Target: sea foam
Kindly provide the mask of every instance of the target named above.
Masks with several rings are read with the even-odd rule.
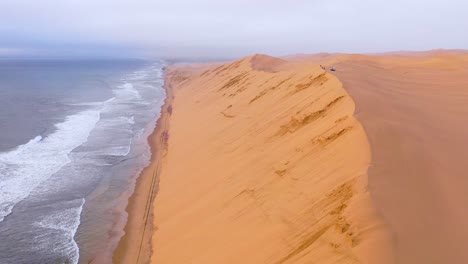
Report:
[[[65,255],[70,262],[70,263],[77,264],[79,260],[79,248],[74,238],[80,223],[81,212],[82,212],[85,201],[85,199],[83,198],[66,202],[70,208],[60,210],[45,216],[39,219],[34,224],[35,226],[46,229],[52,229],[61,232],[61,236],[65,239],[59,243],[57,241],[55,247],[51,248],[46,244],[40,244],[36,245],[38,251],[50,251],[52,250]]]
[[[67,117],[64,122],[56,124],[56,131],[44,138],[39,136],[9,152],[0,153],[0,222],[2,222],[7,215],[9,215],[16,204],[27,197],[31,192],[37,186],[70,162],[69,153],[74,149],[84,143],[100,118],[100,112],[96,110],[87,110]]]

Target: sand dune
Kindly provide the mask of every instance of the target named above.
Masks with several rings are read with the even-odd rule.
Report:
[[[367,171],[370,161],[370,149],[363,127],[353,116],[355,105],[337,78],[321,69],[317,63],[288,63],[283,60],[258,54],[230,63],[203,67],[173,66],[168,72],[167,81],[175,96],[169,130],[168,151],[163,159],[158,193],[154,206],[153,263],[392,263],[390,240],[385,226],[374,209],[367,187]]]
[[[454,51],[435,51],[419,53],[389,54],[378,56],[360,56],[358,60],[349,57],[340,59],[336,73],[357,104],[357,117],[363,124],[370,139],[372,150],[372,165],[369,171],[370,189],[378,207],[382,212],[394,234],[395,252],[398,262],[404,264],[425,263],[468,263],[468,225],[467,221],[468,211],[468,179],[465,164],[468,159],[468,59],[466,52]]]

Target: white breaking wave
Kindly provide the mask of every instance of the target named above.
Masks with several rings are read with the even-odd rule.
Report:
[[[51,248],[46,245],[39,245],[38,244],[39,248],[45,246],[48,251],[53,250],[60,252],[65,252],[72,264],[77,264],[79,261],[79,248],[74,238],[80,223],[81,212],[82,212],[85,201],[86,199],[82,198],[78,200],[71,201],[71,203],[79,203],[78,207],[73,207],[69,208],[47,215],[38,221],[33,224],[39,227],[58,230],[63,232],[63,236],[66,240],[66,242],[56,246],[58,248]]]
[[[122,80],[125,80],[123,81],[128,80],[143,80],[147,78],[148,77],[148,73],[145,71],[137,71],[135,72],[126,78]]]
[[[63,122],[56,125],[56,131],[44,138],[39,136],[9,152],[0,153],[0,223],[6,226],[13,225],[15,220],[24,215],[23,209],[28,207],[31,201],[34,209],[37,204],[42,204],[42,199],[46,201],[58,199],[56,204],[35,210],[35,215],[28,220],[39,235],[28,240],[32,252],[46,252],[56,256],[67,256],[71,263],[79,263],[79,248],[74,238],[79,227],[81,215],[85,216],[89,211],[83,209],[86,195],[93,190],[89,186],[91,177],[97,182],[107,176],[101,174],[101,169],[117,164],[123,168],[136,163],[130,159],[143,159],[143,163],[149,161],[150,153],[146,138],[154,127],[161,107],[164,101],[165,92],[162,87],[163,81],[158,79],[162,76],[161,67],[156,66],[143,71],[138,71],[125,77],[118,84],[112,85],[114,97],[106,101],[69,104],[75,106],[85,106],[92,108],[70,116]],[[91,198],[88,210],[94,210],[94,202]],[[74,191],[68,196],[61,186]],[[83,223],[83,229],[77,232],[89,232],[88,227]],[[106,234],[108,226],[104,226],[100,233]],[[81,241],[85,249],[88,242]],[[110,212],[102,212],[106,218]],[[9,218],[4,218],[13,212]],[[122,186],[122,190],[128,190]],[[77,185],[76,190],[73,184]]]
[[[126,84],[120,85],[118,88],[120,89],[116,89],[113,91],[116,95],[117,96],[122,96],[127,98],[128,99],[141,99],[141,96],[138,90],[134,88],[133,84],[129,83],[124,83]]]
[[[100,112],[96,110],[87,110],[74,115],[68,116],[64,122],[55,125],[57,130],[43,139],[39,136],[9,152],[0,153],[0,223],[8,215],[12,212],[13,207],[19,202],[27,197],[35,187],[50,177],[64,166],[70,162],[69,153],[74,149],[86,142],[90,133],[96,125],[100,118]]]
[[[115,100],[115,97],[113,97],[105,101],[99,102],[92,102],[76,103],[70,103],[66,105],[77,106],[101,106],[108,103],[113,102],[111,101]]]

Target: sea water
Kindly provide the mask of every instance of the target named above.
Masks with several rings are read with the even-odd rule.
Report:
[[[125,201],[133,189],[135,177],[148,162],[150,157],[149,147],[146,139],[153,129],[165,97],[162,78],[164,63],[132,60],[61,60],[45,61],[12,60],[0,62],[0,263],[86,263],[105,246],[115,231],[116,217],[121,217]]]

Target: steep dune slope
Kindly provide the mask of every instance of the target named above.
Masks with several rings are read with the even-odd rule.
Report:
[[[353,116],[354,104],[338,80],[315,64],[289,63],[262,54],[214,67],[173,67],[168,71],[167,81],[175,96],[169,130],[168,151],[163,161],[158,194],[154,205],[153,263],[391,263],[387,234],[374,209],[367,190],[367,170],[370,160],[369,146],[362,127]]]

